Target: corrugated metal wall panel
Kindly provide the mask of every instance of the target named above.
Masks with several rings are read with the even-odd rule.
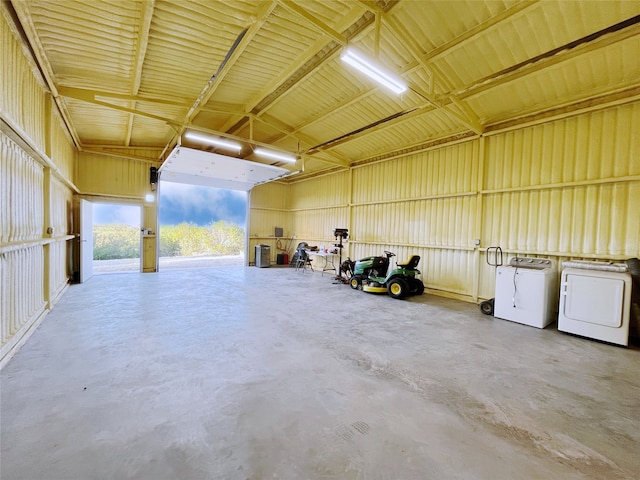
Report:
[[[287,209],[289,194],[287,185],[275,182],[265,183],[267,184],[258,185],[251,190],[251,207],[255,207],[275,209]]]
[[[473,283],[472,279],[475,271],[475,260],[473,252],[469,251],[442,249],[426,251],[425,261],[422,263],[423,279],[426,287],[430,289],[464,296],[465,297],[473,297]]]
[[[350,187],[349,180],[351,175],[347,171],[315,178],[292,184],[290,188],[290,208],[294,210],[320,208],[334,206],[347,205],[350,200]]]
[[[42,114],[45,110],[45,94],[38,80],[34,75],[34,66],[26,58],[21,44],[6,22],[4,16],[0,14],[0,35],[2,47],[0,67],[0,113],[8,118],[29,136],[34,145],[43,150],[45,145],[45,125],[42,119]]]
[[[293,234],[291,223],[291,215],[288,209],[289,190],[286,184],[271,182],[254,187],[250,193],[250,216],[248,224],[249,243],[247,247],[248,251],[248,261],[254,263],[255,246],[259,244],[269,245],[271,249],[271,262],[275,263],[277,253],[281,253],[279,248],[286,248],[285,240]],[[279,241],[275,236],[275,227],[281,227],[285,238]]]
[[[1,153],[0,172],[2,187],[1,199],[4,206],[0,215],[0,243],[27,241],[40,239],[43,232],[44,213],[43,208],[43,185],[44,171],[43,166],[20,148],[4,134],[0,134]]]
[[[551,123],[494,136],[487,138],[489,153],[486,164],[484,190],[494,190],[560,183],[575,182],[640,175],[640,141],[635,126],[640,125],[640,103],[631,104],[561,120]]]
[[[577,258],[616,260],[640,256],[640,216],[637,211],[640,200],[640,139],[634,126],[640,123],[640,103],[638,102],[487,137],[487,144],[482,219],[482,241],[484,246],[499,245],[505,250],[505,262],[512,255],[532,255],[555,258],[560,266],[562,259]],[[494,280],[493,269],[480,260],[479,295],[483,298],[493,297]]]
[[[2,275],[0,283],[0,328],[0,340],[2,347],[0,358],[6,354],[11,345],[11,339],[24,327],[28,325],[43,312],[45,306],[44,291],[44,273],[43,264],[44,260],[42,247],[38,245],[31,247],[0,254],[0,271]]]
[[[49,293],[51,298],[55,299],[66,286],[68,282],[68,274],[67,270],[68,260],[67,254],[68,250],[67,242],[62,241],[49,244]]]
[[[349,212],[347,207],[338,207],[336,208],[328,207],[321,210],[305,210],[293,212],[291,216],[292,220],[292,231],[295,235],[298,241],[306,241],[311,244],[316,244],[324,242],[329,243],[333,243],[334,239],[333,232],[334,228],[346,228]]]
[[[110,156],[81,152],[79,156],[77,186],[84,193],[141,197],[149,192],[149,164],[144,161],[136,161],[124,158],[118,158]]]
[[[477,140],[418,153],[391,161],[377,163],[354,169],[354,185],[353,200],[354,204],[438,196],[476,192],[477,159],[479,144]]]
[[[59,180],[53,177],[51,181],[51,194],[50,198],[51,226],[54,230],[54,235],[63,235],[72,233],[69,229],[70,225],[69,221],[72,214],[72,194],[66,186]]]
[[[452,247],[467,247],[472,244],[476,201],[475,197],[455,197],[429,200],[423,200],[360,206],[354,206],[352,213],[352,238],[358,242],[375,243],[389,243],[401,245]]]
[[[511,192],[486,196],[483,203],[483,225],[482,238],[486,243],[522,253],[539,253],[551,255],[593,255],[605,258],[613,258],[637,256],[639,252],[638,233],[640,222],[637,207],[640,203],[640,181],[608,184],[571,187],[538,191]]]
[[[55,235],[65,235],[69,230],[70,205],[73,193],[62,181],[72,181],[75,168],[75,148],[55,107],[48,109],[53,103],[41,84],[39,75],[6,22],[4,15],[0,15],[0,113],[10,128],[0,134],[0,362],[9,357],[18,343],[42,315],[48,305],[67,284],[67,272],[68,246],[66,238],[56,239]],[[44,237],[47,226],[54,227],[54,239]],[[49,208],[51,213],[52,225],[44,217]],[[49,175],[50,161],[54,164],[55,175]],[[28,152],[21,146],[26,143]],[[45,199],[45,191],[50,192]]]
[[[75,172],[76,156],[77,151],[73,142],[68,132],[58,111],[54,109],[51,116],[50,143],[50,149],[49,156],[56,165],[60,173],[67,180],[73,183],[75,179],[74,176]]]
[[[286,236],[292,232],[291,229],[290,216],[289,212],[282,210],[263,209],[256,207],[252,207],[251,214],[251,220],[249,226],[250,237],[266,238],[274,236],[275,227],[283,227],[285,236]]]
[[[293,248],[300,242],[305,241],[311,245],[331,247],[335,241],[333,234],[334,228],[348,228],[349,219],[350,173],[346,171],[330,175],[318,177],[295,183],[290,186],[291,227],[295,237]]]
[[[640,255],[640,217],[635,206],[640,204],[640,139],[633,126],[640,123],[640,102],[603,110],[429,150],[386,161],[354,167],[352,171],[291,184],[294,229],[303,240],[322,240],[331,223],[345,218],[349,220],[350,241],[344,254],[354,258],[379,254],[386,249],[396,252],[400,258],[421,252],[423,276],[428,288],[468,298],[493,296],[493,267],[486,265],[484,252],[475,252],[474,239],[479,238],[483,247],[499,245],[505,250],[505,261],[515,253],[560,258],[586,258],[621,259]],[[331,208],[322,208],[324,194],[327,207],[341,198],[335,187],[342,188],[350,174],[353,187],[351,207],[337,213]]]

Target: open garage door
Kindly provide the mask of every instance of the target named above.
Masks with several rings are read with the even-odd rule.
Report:
[[[183,185],[211,189],[210,193],[194,195],[196,199],[200,195],[214,199],[215,195],[212,190],[243,193],[244,214],[242,222],[244,230],[243,235],[243,255],[242,264],[245,265],[249,257],[247,236],[249,193],[254,186],[290,176],[299,172],[276,166],[242,159],[207,151],[184,147],[179,145],[174,148],[159,170],[161,184]],[[163,257],[163,241],[165,237],[163,225],[166,209],[165,198],[166,187],[162,185],[159,189],[160,256],[159,263],[160,268],[168,266],[168,258]],[[215,225],[211,222],[212,234],[216,235],[215,230],[233,230],[229,226],[221,225]],[[220,203],[215,200],[203,203],[210,207]],[[220,217],[215,214],[211,217],[220,221]],[[194,214],[198,207],[193,206]],[[225,204],[219,206],[225,209]],[[189,201],[194,201],[193,196]]]

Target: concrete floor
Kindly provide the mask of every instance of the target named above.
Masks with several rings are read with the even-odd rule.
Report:
[[[351,290],[348,286],[332,284],[332,277],[284,268],[225,267],[205,269],[102,275],[70,288],[31,338],[1,372],[1,480],[116,479],[523,479],[640,478],[640,349],[625,349],[559,333],[554,326],[541,330],[481,315],[475,305],[427,295],[402,301]]]

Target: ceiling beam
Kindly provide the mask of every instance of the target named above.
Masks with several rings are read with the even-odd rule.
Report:
[[[278,3],[287,9],[303,18],[317,29],[321,33],[327,36],[333,40],[346,47],[348,41],[346,37],[321,21],[316,17],[290,0],[278,0]]]
[[[199,111],[203,108],[214,93],[218,86],[229,72],[240,56],[247,48],[255,36],[260,30],[276,6],[276,2],[264,2],[259,10],[256,14],[256,19],[248,28],[233,50],[229,52],[228,56],[220,69],[211,78],[188,113],[183,124],[189,124],[195,117]]]
[[[284,134],[304,143],[310,147],[316,143],[316,140],[304,135],[294,135],[290,132],[293,128],[272,117],[266,115],[261,117],[255,117],[256,120],[263,122],[271,128],[276,128]],[[345,166],[349,166],[349,161],[336,155],[331,153],[327,153],[326,158],[322,161],[336,165]],[[282,137],[275,139],[274,142],[279,141]]]
[[[130,90],[132,95],[137,95],[141,83],[143,67],[149,40],[149,32],[155,6],[155,0],[148,0],[142,4],[142,12],[138,29],[139,34],[136,38],[135,54],[132,69],[133,75],[131,88]],[[128,120],[125,144],[130,145],[135,115],[130,115]],[[135,108],[135,104],[133,101],[130,107]]]
[[[450,93],[466,99],[489,89],[509,83],[557,64],[565,62],[579,56],[614,44],[633,37],[640,35],[640,15],[613,26],[551,50],[513,66],[509,67]]]
[[[418,61],[427,62],[442,56],[454,49],[470,41],[477,36],[500,24],[509,19],[513,19],[514,17],[523,15],[533,7],[539,4],[541,0],[528,0],[516,4],[504,10],[498,14],[490,18],[449,41],[428,52],[421,55]]]
[[[164,99],[156,97],[149,97],[132,94],[120,94],[106,91],[64,86],[58,86],[58,92],[63,96],[69,96],[76,95],[88,98],[90,97],[97,99],[100,97],[106,99],[122,100],[126,101],[141,102],[166,106],[174,106],[186,109],[189,109],[190,103],[186,101]]]
[[[475,133],[480,134],[483,132],[484,128],[481,124],[478,117],[468,105],[464,105],[458,98],[451,98],[451,100],[460,110],[455,110],[445,104],[430,92],[424,91],[415,85],[411,85],[410,89],[418,94],[435,107],[441,109],[449,115],[461,122]],[[414,58],[429,75],[433,79],[435,75],[423,58],[419,47],[414,40],[407,35],[406,30],[400,25],[396,19],[390,17],[385,19],[390,31],[409,51]]]
[[[97,99],[93,91],[59,86],[58,89],[59,96],[74,99],[131,114],[145,117],[169,124],[175,128],[181,126],[181,121],[179,120],[153,114],[132,108],[126,107],[103,101]]]
[[[268,85],[247,104],[246,111],[252,114],[245,114],[245,119],[238,121],[231,117],[221,129],[222,131],[239,130],[246,122],[246,118],[250,121],[257,120],[272,128],[279,131],[285,136],[289,136],[301,142],[311,145],[315,144],[319,141],[297,133],[300,130],[276,121],[265,113],[276,103],[278,99],[297,86],[302,80],[322,66],[327,61],[333,59],[339,50],[341,44],[336,42],[334,35],[329,35],[330,39],[320,35],[296,60],[291,63],[292,67],[283,71]],[[336,25],[337,30],[347,31],[355,25],[362,18],[363,10],[357,6],[353,6],[348,14],[342,16]],[[327,159],[322,160],[336,165],[348,165],[348,160],[334,154],[327,154]],[[304,12],[295,5],[290,2],[284,6],[310,21],[308,12]],[[314,20],[314,25],[321,23],[320,28],[334,30],[318,21]],[[280,137],[273,140],[274,143],[284,137]],[[319,56],[327,48],[331,49]],[[269,100],[264,107],[260,105]],[[346,39],[345,35],[337,34]]]

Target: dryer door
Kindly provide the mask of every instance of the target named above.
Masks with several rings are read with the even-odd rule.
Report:
[[[565,317],[569,319],[584,322],[615,328],[621,327],[623,322],[623,310],[625,287],[625,279],[617,278],[611,278],[574,273],[570,273],[563,279],[565,284],[563,312]]]

